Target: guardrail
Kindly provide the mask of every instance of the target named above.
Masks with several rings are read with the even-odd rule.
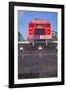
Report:
[[[58,41],[52,41],[52,43],[58,43]]]
[[[18,41],[18,44],[30,44],[30,42],[28,41]],[[58,43],[58,41],[50,41],[50,43]],[[45,43],[44,41],[43,43]],[[41,41],[41,43],[42,43],[42,42]]]
[[[18,41],[18,44],[29,44],[31,42],[27,41]]]

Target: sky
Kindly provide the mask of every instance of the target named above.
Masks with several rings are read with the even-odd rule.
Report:
[[[34,18],[47,20],[51,23],[52,27],[52,31],[56,31],[57,33],[57,19],[58,21],[57,17],[58,15],[57,14],[59,13],[55,12],[51,12],[39,11],[30,11],[22,10],[18,10],[18,30],[22,35],[25,40],[27,40],[28,32],[28,24],[30,21],[36,19]]]

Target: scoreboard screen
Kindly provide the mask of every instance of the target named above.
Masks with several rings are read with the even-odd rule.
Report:
[[[39,29],[34,29],[34,35],[45,35],[46,34],[46,30],[45,29],[37,28]]]

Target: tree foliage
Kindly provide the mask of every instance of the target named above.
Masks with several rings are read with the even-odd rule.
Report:
[[[19,31],[18,33],[18,41],[21,41],[22,39],[22,35]]]

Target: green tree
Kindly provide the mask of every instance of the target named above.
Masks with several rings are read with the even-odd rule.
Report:
[[[22,35],[19,31],[18,33],[18,41],[21,41],[22,39]]]

